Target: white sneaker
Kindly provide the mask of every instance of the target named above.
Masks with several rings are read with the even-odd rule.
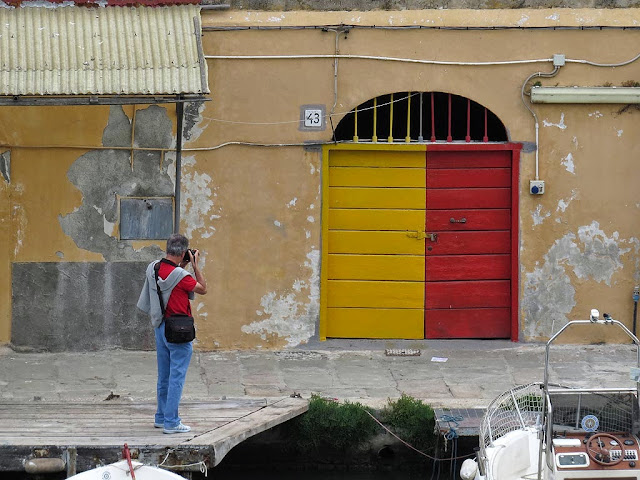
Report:
[[[192,428],[181,423],[178,424],[178,425],[172,428],[166,428],[166,426],[163,430],[163,433],[168,434],[182,433],[186,433],[190,431],[191,429]]]

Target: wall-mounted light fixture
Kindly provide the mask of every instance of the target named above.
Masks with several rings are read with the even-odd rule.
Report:
[[[533,87],[531,90],[531,103],[578,104],[636,104],[640,103],[640,87]]]

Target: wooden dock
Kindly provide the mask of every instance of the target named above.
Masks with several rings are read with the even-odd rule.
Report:
[[[155,403],[106,402],[96,403],[0,403],[0,471],[25,471],[25,462],[35,459],[54,459],[50,461],[30,461],[26,468],[51,468],[66,472],[68,476],[93,468],[97,465],[112,463],[121,459],[123,446],[127,442],[133,458],[145,464],[166,466],[176,473],[194,471],[214,467],[220,463],[229,450],[247,438],[271,428],[307,411],[309,401],[299,398],[222,400],[209,402],[181,403],[180,414],[184,423],[193,427],[189,433],[168,435],[153,426]]]

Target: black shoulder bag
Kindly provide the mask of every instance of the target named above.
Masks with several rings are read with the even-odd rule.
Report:
[[[167,316],[160,288],[158,284],[160,263],[159,261],[154,267],[157,291],[165,325],[165,336],[167,341],[171,343],[184,343],[191,342],[195,337],[195,329],[193,317],[183,314],[175,314]]]

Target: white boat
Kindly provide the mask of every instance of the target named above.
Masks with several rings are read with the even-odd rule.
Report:
[[[115,463],[99,467],[80,473],[68,478],[67,480],[132,480],[133,477],[137,480],[184,480],[184,477],[164,469],[152,466],[146,465],[136,461],[131,461],[131,468],[127,460],[123,460]],[[132,477],[131,469],[134,473]]]
[[[67,480],[184,480],[184,477],[157,466],[146,465],[142,463],[132,460],[129,448],[125,442],[123,452],[123,460],[107,465],[97,467],[69,477]]]
[[[551,344],[567,329],[576,325],[603,325],[620,328],[631,338],[637,350],[636,368],[630,372],[637,380],[640,364],[640,341],[625,325],[605,314],[602,320],[598,311],[593,309],[590,320],[570,322],[548,340],[546,347],[544,382],[517,387],[501,395],[491,403],[481,423],[477,458],[465,460],[459,473],[463,480],[598,480],[605,479],[640,480],[640,444],[638,436],[640,431],[639,384],[634,388],[578,388],[561,387],[549,384],[549,356]]]

